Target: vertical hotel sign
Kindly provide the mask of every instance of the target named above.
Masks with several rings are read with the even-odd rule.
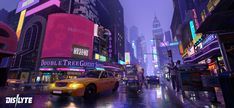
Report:
[[[17,7],[16,12],[17,13],[21,12],[20,15],[20,16],[16,32],[17,38],[19,41],[20,36],[24,21],[26,13],[26,9],[40,2],[38,1],[40,0],[20,0]]]
[[[126,64],[130,64],[130,52],[125,52],[125,62]]]

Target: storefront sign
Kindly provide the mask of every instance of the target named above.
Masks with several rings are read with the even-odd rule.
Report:
[[[122,65],[126,64],[125,63],[124,61],[120,60],[117,62]]]
[[[107,58],[106,57],[101,55],[99,60],[103,62],[107,61]]]
[[[60,0],[46,0],[48,1],[44,3],[39,5],[40,6],[34,7],[36,8],[31,9],[28,11],[27,12],[25,16],[27,17],[41,11],[49,7],[54,6],[60,7]]]
[[[188,23],[190,24],[190,28],[193,40],[194,38],[195,40],[196,35],[195,31],[197,30],[195,30],[194,21],[192,20]]]
[[[125,52],[125,62],[126,64],[130,64],[130,52]]]
[[[60,59],[54,58],[56,59],[42,59],[41,62],[41,67],[78,67],[91,68],[102,67],[103,65],[97,61],[86,60],[72,59]]]
[[[76,45],[73,45],[73,52],[72,50],[73,57],[82,58],[88,58],[89,56],[89,48],[84,47]]]
[[[189,48],[188,51],[188,56],[190,56],[194,54],[195,52],[194,47],[193,46]]]
[[[100,59],[100,55],[96,53],[95,54],[95,59],[98,60]]]
[[[168,45],[172,46],[176,46],[179,45],[179,42],[177,41],[176,42],[172,42]]]
[[[73,68],[58,68],[55,70],[60,71],[75,71],[84,72],[85,70],[86,69]]]
[[[206,39],[204,39],[203,43],[202,41],[203,46],[205,46],[212,42],[212,41],[216,39],[216,35],[214,34],[209,35]]]
[[[21,12],[21,11],[26,9],[40,2],[38,1],[40,0],[20,0],[18,4],[18,6],[16,12],[17,13]]]
[[[43,71],[51,71],[55,69],[51,68],[41,68],[38,70]]]

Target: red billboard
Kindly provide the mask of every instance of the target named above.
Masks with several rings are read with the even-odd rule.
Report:
[[[93,45],[94,23],[90,21],[84,17],[76,15],[61,13],[58,13],[54,14],[50,14],[48,18],[46,31],[43,44],[42,54],[41,58],[52,57],[71,57],[78,58],[80,57],[92,59]]]

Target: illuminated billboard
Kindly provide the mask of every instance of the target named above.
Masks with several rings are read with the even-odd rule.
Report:
[[[196,32],[195,34],[196,29],[195,31],[194,21],[192,19],[189,23],[190,27],[191,35],[192,33],[192,38],[195,39],[196,37]]]
[[[76,45],[73,45],[73,50],[72,51],[73,57],[78,58],[88,58],[89,56],[89,48],[84,47]]]
[[[125,62],[126,64],[130,64],[130,52],[125,52]]]
[[[93,47],[93,43],[94,23],[85,18],[81,16],[69,14],[61,13],[55,13],[57,14],[53,14],[49,15],[44,40],[42,51],[42,58],[51,57],[67,57],[80,58],[80,57],[92,59]]]
[[[153,63],[157,63],[158,60],[157,55],[157,51],[156,46],[153,46]]]

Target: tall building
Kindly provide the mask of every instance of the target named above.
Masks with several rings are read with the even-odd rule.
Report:
[[[61,0],[61,4],[63,4],[59,7],[62,8],[67,13],[69,13],[83,16],[94,22],[94,23],[98,23],[99,22],[98,13],[96,9],[96,7],[98,0]]]
[[[125,38],[124,31],[124,23],[123,8],[119,0],[97,0],[97,3],[96,8],[98,12],[99,21],[101,25],[110,30],[111,34],[111,39],[112,53],[111,57],[113,62],[118,62],[119,60],[124,61],[125,52],[124,49]]]
[[[164,39],[163,41],[166,42],[171,43],[172,42],[172,38],[171,33],[170,31],[166,31],[165,33],[164,31],[164,36],[165,34]]]
[[[202,14],[197,16],[202,18],[202,22],[201,20],[200,25],[196,32],[197,33],[202,33],[202,36],[206,37],[200,40],[204,40],[200,43],[204,44],[203,48],[199,51],[202,52],[202,58],[208,58],[211,64],[212,62],[214,67],[215,66],[216,66],[216,70],[218,70],[216,74],[223,75],[219,73],[226,72],[224,73],[229,72],[230,76],[228,77],[224,77],[225,79],[223,80],[229,80],[231,76],[232,78],[233,76],[234,68],[234,52],[233,48],[234,44],[233,22],[234,12],[233,13],[234,7],[234,1],[232,0],[210,0],[206,2],[205,1],[201,1],[195,0],[194,2],[200,6],[196,5],[197,9],[196,10],[197,14],[201,14],[199,12]],[[234,104],[231,97],[233,97],[232,90],[231,91],[232,84],[224,81],[220,81],[220,87],[221,87],[225,103],[225,106],[229,108],[234,107]],[[198,54],[196,54],[197,57],[201,56]],[[214,56],[211,59],[210,55]],[[206,49],[208,47],[211,49]],[[207,7],[208,8],[203,8],[203,7]],[[219,52],[221,52],[221,56],[220,54]]]
[[[135,57],[137,58],[137,54],[136,41],[139,35],[139,32],[137,27],[136,26],[132,26],[131,28],[130,26],[129,33],[129,38],[130,40],[129,41],[132,45],[133,51],[135,52],[133,52]]]
[[[139,63],[143,63],[143,58],[144,60],[143,55],[144,55],[142,43],[143,39],[143,37],[137,37],[135,45],[136,45],[136,50],[137,48],[136,52],[136,56],[139,62]]]
[[[137,56],[138,62],[145,70],[146,72],[147,70],[146,71],[147,68],[147,54],[148,56],[147,51],[147,43],[144,36],[141,36],[137,38],[136,41]]]
[[[7,21],[7,17],[9,13],[8,12],[8,11],[3,8],[3,9],[0,10],[0,21],[1,21],[6,23]]]
[[[126,41],[130,42],[129,30],[128,32],[129,29],[125,26],[124,27],[125,39],[125,43]]]
[[[128,41],[132,42],[136,40],[139,35],[139,31],[137,27],[136,26],[132,26],[131,28],[130,26],[129,33],[129,38],[130,40]]]
[[[154,67],[154,72],[155,72],[159,71],[160,63],[159,64],[160,59],[159,54],[160,43],[164,40],[164,34],[159,21],[156,16],[154,18],[152,28],[153,26],[152,35],[153,33],[153,38],[152,42],[153,40],[152,53],[153,61],[152,59]]]
[[[156,16],[155,15],[153,22],[153,32],[152,30],[153,36],[154,38],[159,40],[163,40],[164,39],[163,35],[164,35],[163,31],[161,27],[160,21],[158,20]]]

